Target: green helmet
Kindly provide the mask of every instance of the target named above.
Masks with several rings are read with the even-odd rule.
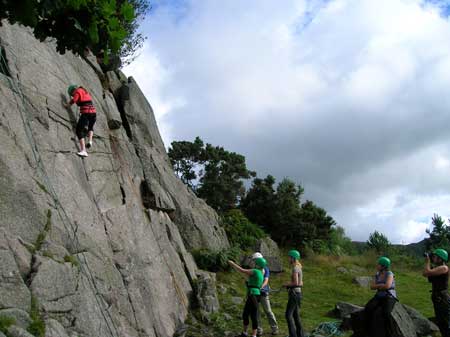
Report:
[[[377,263],[382,266],[386,268],[389,268],[391,264],[391,263],[390,259],[384,256],[379,258]]]
[[[437,249],[436,248],[433,252],[433,254],[439,257],[444,261],[447,262],[448,260],[448,255],[447,251],[441,248]]]
[[[261,268],[263,268],[267,265],[267,261],[264,258],[260,257],[254,260],[256,265]]]
[[[291,250],[288,252],[288,256],[289,256],[296,260],[299,260],[301,256],[300,257],[300,252],[296,250]]]
[[[69,86],[67,90],[67,91],[70,96],[72,96],[73,91],[77,89],[80,86],[76,85],[73,85],[73,84]]]

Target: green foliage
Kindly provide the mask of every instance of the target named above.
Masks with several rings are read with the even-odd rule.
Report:
[[[328,216],[325,210],[317,206],[311,201],[305,201],[302,205],[301,200],[304,190],[301,185],[297,185],[291,180],[286,178],[281,181],[275,190],[275,180],[272,176],[268,175],[265,179],[255,178],[251,187],[241,202],[241,207],[245,215],[253,222],[266,229],[271,235],[273,239],[282,245],[288,245],[300,247],[304,247],[308,244],[316,249],[320,251],[327,250],[326,244],[321,242],[329,239],[330,230],[335,223],[332,217]]]
[[[391,244],[388,239],[385,235],[377,231],[375,231],[369,235],[369,239],[366,243],[369,249],[373,249],[379,254],[384,254],[384,255],[388,254],[391,247]]]
[[[48,209],[47,214],[47,220],[42,231],[38,234],[38,236],[34,245],[34,251],[38,251],[40,250],[48,232],[50,231],[51,227],[51,219],[52,213],[50,209]]]
[[[269,229],[274,227],[275,223],[275,216],[274,212],[276,209],[276,196],[274,184],[275,184],[275,178],[269,174],[265,179],[257,178],[254,179],[250,188],[243,199],[241,200],[240,207],[248,218],[253,222],[264,228]]]
[[[15,324],[15,319],[10,317],[2,316],[0,314],[0,332],[7,334],[8,333],[8,329],[11,325]]]
[[[247,169],[245,161],[245,157],[234,152],[229,152],[222,147],[205,144],[198,136],[193,142],[184,141],[176,142],[172,142],[168,152],[169,157],[176,173],[184,182],[194,190],[198,197],[202,198],[212,207],[219,212],[223,212],[236,207],[238,200],[244,195],[245,191],[243,180],[255,175],[255,173]]]
[[[442,248],[450,252],[450,226],[448,226],[443,218],[437,214],[434,214],[432,218],[432,224],[433,230],[426,230],[426,232],[429,236],[428,241],[427,239],[426,246],[427,250],[432,250],[438,248]]]
[[[207,270],[212,272],[216,272],[230,269],[227,260],[238,260],[241,254],[241,249],[234,247],[227,250],[221,251],[213,251],[205,249],[196,250],[192,252],[194,259],[197,265],[200,269]]]
[[[234,209],[230,210],[223,215],[221,219],[228,238],[232,246],[237,246],[244,250],[250,249],[255,245],[257,240],[266,236],[263,230],[255,224],[249,221],[242,212],[242,210]]]
[[[45,335],[45,323],[40,313],[39,308],[39,304],[37,298],[33,295],[32,294],[31,299],[30,318],[32,320],[27,329],[27,331],[34,335],[36,337],[44,337]]]
[[[202,140],[197,136],[193,142],[185,141],[176,141],[172,142],[171,146],[168,151],[168,154],[172,164],[175,172],[182,181],[187,185],[193,189],[195,188],[194,181],[198,178],[195,169],[203,160],[202,153],[204,149],[204,144]]]
[[[75,267],[79,267],[79,262],[76,257],[75,257],[71,255],[65,255],[64,257],[64,261],[68,263],[70,263]]]
[[[89,48],[98,54],[103,50],[107,55],[114,54],[126,58],[130,57],[143,43],[143,36],[137,33],[139,21],[145,15],[149,8],[148,0],[26,0],[22,1],[2,0],[0,8],[0,19],[6,18],[12,23],[18,22],[33,29],[35,36],[42,41],[49,37],[55,38],[57,43],[57,49],[61,54],[68,50],[83,55],[85,48]]]

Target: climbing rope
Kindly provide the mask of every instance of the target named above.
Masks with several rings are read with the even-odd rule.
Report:
[[[105,322],[109,332],[112,337],[120,335],[110,313],[107,308],[103,308],[101,299],[99,299],[100,293],[91,270],[87,261],[85,254],[80,248],[81,246],[77,234],[78,227],[72,223],[57,194],[47,173],[39,152],[32,130],[31,123],[32,115],[26,108],[26,100],[21,88],[21,84],[19,80],[14,80],[5,74],[10,73],[6,67],[8,61],[4,58],[0,45],[0,77],[7,80],[7,83],[14,95],[18,109],[20,113],[26,136],[28,140],[38,171],[45,186],[54,203],[56,209],[70,240],[75,244],[76,250],[84,259],[77,258],[80,266],[80,270],[87,279],[95,299],[100,312]],[[40,112],[30,104],[27,104],[37,112]],[[18,101],[16,97],[21,98]]]
[[[314,329],[308,336],[309,337],[321,336],[326,337],[337,337],[342,335],[343,333],[340,329],[340,322],[324,322],[319,324],[319,326]]]

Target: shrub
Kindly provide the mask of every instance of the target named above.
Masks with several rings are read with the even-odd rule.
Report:
[[[222,224],[225,230],[229,240],[232,246],[237,246],[244,250],[252,249],[252,248],[256,243],[257,240],[266,236],[265,232],[257,225],[249,221],[247,217],[243,214],[241,210],[234,209],[225,213],[222,217]]]
[[[196,250],[192,252],[194,258],[197,265],[200,269],[207,270],[213,272],[228,270],[229,268],[227,261],[230,260],[238,260],[241,254],[241,249],[234,247],[223,251],[213,251],[205,249]]]

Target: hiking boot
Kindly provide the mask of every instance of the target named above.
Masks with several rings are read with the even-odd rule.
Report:
[[[88,149],[92,147],[92,141],[88,141],[86,145],[86,149],[87,147]]]
[[[81,151],[77,153],[78,156],[83,157],[88,157],[88,153],[85,151]]]
[[[279,332],[278,329],[274,329],[273,331],[272,329],[271,335],[278,335]]]

